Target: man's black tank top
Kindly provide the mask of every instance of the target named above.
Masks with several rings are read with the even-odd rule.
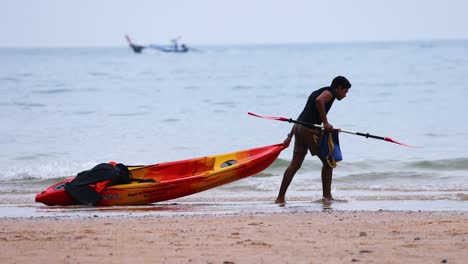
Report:
[[[325,110],[327,114],[329,111],[336,97],[336,89],[332,89],[331,87],[323,87],[311,93],[303,110],[301,114],[299,115],[298,120],[301,121],[309,123],[318,124],[323,124],[316,106],[316,100],[319,95],[324,91],[327,90],[331,92],[333,96],[333,99],[325,105]]]

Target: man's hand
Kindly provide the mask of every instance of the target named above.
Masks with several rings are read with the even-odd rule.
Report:
[[[332,132],[333,130],[333,125],[331,125],[331,124],[327,122],[323,124],[324,128],[327,132]]]
[[[289,133],[288,136],[284,141],[283,144],[287,146],[285,147],[289,147],[292,137],[291,133],[290,135]]]

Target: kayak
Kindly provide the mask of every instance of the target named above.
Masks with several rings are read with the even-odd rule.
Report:
[[[288,146],[282,144],[271,145],[229,153],[150,165],[127,166],[134,180],[130,184],[125,184],[109,186],[100,192],[102,199],[95,205],[102,206],[125,205],[141,205],[174,199],[203,191],[254,175],[269,167],[276,159],[282,150]],[[35,201],[51,206],[56,205],[64,206],[78,204],[66,191],[64,187],[66,183],[72,181],[75,177],[70,177],[53,185],[35,196]]]

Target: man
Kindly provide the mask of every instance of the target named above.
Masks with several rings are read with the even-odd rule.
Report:
[[[173,51],[177,51],[179,50],[179,46],[178,42],[181,37],[182,36],[179,36],[173,39],[171,39]]]
[[[325,131],[333,131],[333,125],[328,122],[327,114],[335,100],[342,100],[346,95],[351,86],[350,82],[344,76],[336,76],[333,80],[330,86],[324,87],[311,93],[305,106],[304,109],[298,118],[299,121],[315,124],[323,124]],[[289,145],[294,134],[295,140],[293,157],[290,164],[284,173],[283,179],[281,185],[278,196],[274,203],[281,204],[285,204],[285,196],[287,189],[291,182],[295,174],[300,169],[308,150],[312,156],[319,154],[319,146],[314,140],[314,135],[319,135],[320,130],[311,128],[296,124],[292,129],[284,143]],[[323,158],[319,156],[323,165],[321,175],[322,178],[323,202],[330,202],[334,200],[331,194],[331,187],[333,170]]]

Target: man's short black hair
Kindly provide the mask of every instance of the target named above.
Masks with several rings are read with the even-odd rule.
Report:
[[[341,76],[338,76],[333,79],[333,80],[330,87],[334,89],[341,85],[344,88],[349,88],[351,87],[351,83],[345,77]]]

